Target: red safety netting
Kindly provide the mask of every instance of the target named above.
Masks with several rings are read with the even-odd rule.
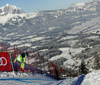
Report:
[[[27,66],[26,64],[25,69],[27,72],[32,72],[36,73],[41,72],[42,69],[43,73],[46,73],[44,72],[49,73],[52,75],[57,75],[59,71],[60,72],[64,73],[64,68],[63,70],[60,66],[59,68],[52,62],[46,59],[45,59],[43,55],[42,56],[39,54],[39,50],[38,52],[31,51],[28,51],[28,55],[29,54],[27,59],[26,62]],[[9,53],[6,55],[10,54],[10,55],[12,59],[11,59],[13,63],[14,59],[19,55],[17,54],[22,54],[20,53],[25,52],[25,50],[21,50],[16,47],[18,46],[12,46],[6,45],[2,43],[1,44],[0,48],[1,52]],[[18,61],[17,64],[12,63],[14,64],[14,70],[16,71],[20,71],[20,64]],[[10,70],[7,71],[11,71],[12,70],[10,65]],[[38,57],[35,56],[38,55]],[[33,63],[30,62],[33,61]],[[35,69],[32,68],[33,66],[34,68]]]

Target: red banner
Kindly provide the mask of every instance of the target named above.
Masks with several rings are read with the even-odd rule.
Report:
[[[8,52],[0,52],[0,71],[12,71],[12,67],[11,66],[9,54]]]

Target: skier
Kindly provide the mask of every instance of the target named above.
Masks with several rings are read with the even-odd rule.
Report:
[[[21,63],[21,68],[19,68],[23,71],[21,72],[26,72],[24,71],[26,58],[28,57],[28,53],[27,52],[25,53],[20,54],[22,55],[18,55],[14,61],[14,63],[17,61]]]

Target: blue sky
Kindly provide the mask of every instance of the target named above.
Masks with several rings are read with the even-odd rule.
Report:
[[[1,7],[7,4],[7,3],[13,5],[14,5],[23,9],[23,11],[27,12],[25,13],[36,12],[45,10],[49,10],[62,9],[67,9],[71,4],[81,2],[85,2],[89,0],[0,0],[0,7]]]

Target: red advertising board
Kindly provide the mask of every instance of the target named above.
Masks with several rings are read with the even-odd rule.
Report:
[[[10,60],[9,53],[7,52],[0,52],[0,71],[12,71],[11,63]]]

